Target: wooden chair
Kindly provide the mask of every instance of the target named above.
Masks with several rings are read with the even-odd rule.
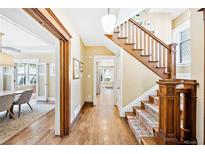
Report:
[[[13,104],[13,100],[15,95],[13,94],[7,94],[9,95],[1,96],[0,99],[0,112],[7,111],[6,113],[6,117],[9,112],[9,114],[13,119],[15,119],[13,114],[11,113],[10,109]]]
[[[21,108],[21,104],[28,104],[28,106],[29,106],[31,110],[33,110],[30,104],[29,104],[33,91],[34,90],[26,90],[28,91],[24,91],[17,100],[14,100],[13,105],[19,105],[18,116],[19,118],[20,116]]]

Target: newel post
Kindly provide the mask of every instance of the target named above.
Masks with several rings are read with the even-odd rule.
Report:
[[[168,79],[166,80],[159,80],[159,82],[157,82],[159,85],[159,92],[160,90],[159,97],[159,103],[160,101],[159,108],[159,131],[157,134],[157,144],[164,145],[170,144],[168,145],[174,145],[178,144],[179,128],[180,127],[179,123],[180,107],[178,101],[178,96],[176,92],[176,85],[180,83],[175,81],[177,80]]]
[[[168,78],[172,79],[176,79],[176,45],[178,44],[175,43],[173,43],[169,45],[170,49],[168,53],[168,72],[170,72],[170,77]]]

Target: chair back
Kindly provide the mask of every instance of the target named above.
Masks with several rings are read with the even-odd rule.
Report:
[[[21,94],[19,98],[16,102],[15,104],[22,104],[29,103],[30,100],[32,96],[33,90],[28,90],[26,91],[25,91]]]
[[[0,112],[6,111],[10,109],[13,104],[13,100],[15,96],[14,94],[7,94],[9,95],[1,96],[0,99]]]

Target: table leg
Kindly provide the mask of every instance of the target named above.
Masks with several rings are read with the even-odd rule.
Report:
[[[13,110],[14,106],[13,104],[10,109],[10,111],[13,115],[14,114]],[[12,116],[10,114],[10,119],[12,119]]]

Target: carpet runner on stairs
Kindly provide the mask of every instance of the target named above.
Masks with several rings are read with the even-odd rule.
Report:
[[[134,111],[135,115],[128,115],[127,118],[128,123],[132,131],[136,137],[140,145],[142,143],[141,141],[143,137],[154,137],[154,131],[153,133],[154,128],[158,128],[158,123],[159,125],[158,118],[159,113],[158,104],[158,97],[155,96],[151,98],[155,101],[150,102],[150,98],[149,101],[142,101],[141,103],[141,107],[134,107]]]

